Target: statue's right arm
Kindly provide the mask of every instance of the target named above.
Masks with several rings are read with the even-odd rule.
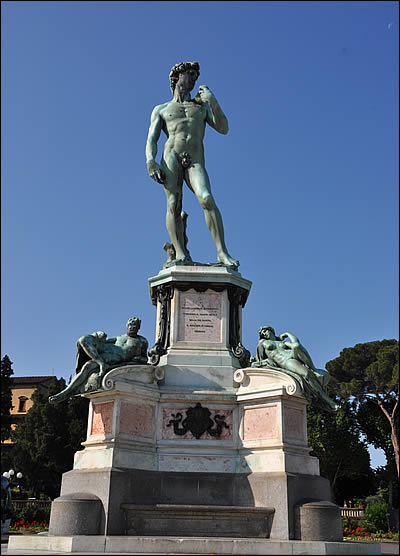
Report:
[[[290,343],[288,342],[287,341],[288,345],[292,344],[291,347],[297,347],[300,343],[297,337],[293,335],[293,334],[289,332],[285,332],[280,335],[279,337],[283,342],[287,337],[290,341]]]
[[[162,128],[162,124],[161,109],[164,105],[160,105],[155,107],[152,113],[150,126],[146,146],[146,160],[149,176],[157,182],[161,184],[165,181],[165,176],[158,163],[156,162],[155,158],[157,154],[157,144]]]

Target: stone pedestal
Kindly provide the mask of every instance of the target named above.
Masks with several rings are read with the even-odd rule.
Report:
[[[330,499],[329,481],[319,476],[318,459],[311,457],[307,441],[306,402],[296,381],[282,371],[245,367],[249,354],[241,344],[241,313],[252,285],[239,274],[223,267],[176,267],[160,272],[158,276],[149,279],[150,295],[157,308],[156,343],[150,351],[150,365],[121,367],[111,371],[104,377],[101,390],[87,395],[90,400],[87,437],[83,450],[76,453],[73,470],[63,475],[61,496],[82,492],[98,496],[103,506],[99,534],[112,535],[163,535],[195,535],[195,519],[201,520],[206,535],[208,521],[218,522],[223,530],[239,535],[240,521],[259,523],[259,534],[254,533],[254,525],[243,527],[243,536],[259,536],[272,539],[295,539],[295,509],[300,506],[307,513],[307,502],[324,501],[320,530],[323,536],[325,515],[340,512],[324,503]],[[305,518],[299,520],[298,534],[307,529]],[[313,506],[310,511],[318,512],[318,508]]]
[[[165,386],[175,386],[193,388],[197,387],[219,389],[233,388],[232,369],[240,368],[246,361],[246,352],[241,343],[241,315],[251,287],[251,282],[242,278],[239,273],[221,266],[175,266],[161,272],[156,276],[149,279],[150,296],[157,309],[156,343],[150,351],[152,363],[159,365],[165,372]]]
[[[191,391],[182,388],[135,382],[137,376],[129,367],[112,370],[104,379],[104,390],[89,395],[90,399],[88,434],[83,450],[76,453],[73,471],[63,475],[61,495],[82,491],[94,494],[102,500],[104,509],[102,531],[109,535],[127,534],[127,506],[172,505],[178,516],[194,505],[211,507],[230,506],[239,508],[236,514],[240,521],[240,508],[274,509],[268,533],[269,538],[295,539],[295,506],[311,500],[329,500],[329,482],[319,476],[318,460],[309,455],[306,426],[306,403],[295,380],[279,371],[246,368],[233,372],[238,387],[234,391],[208,390],[197,387]],[[169,519],[170,535],[182,534],[178,519]],[[141,534],[151,529],[155,535],[154,522],[145,526]],[[148,373],[153,376],[155,368],[149,366]],[[172,512],[161,507],[158,512]],[[156,368],[160,381],[163,374]],[[149,515],[142,507],[142,515]]]

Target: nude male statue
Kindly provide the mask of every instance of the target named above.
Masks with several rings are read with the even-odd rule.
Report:
[[[146,365],[148,358],[147,354],[148,344],[147,339],[137,333],[142,323],[138,317],[133,317],[128,320],[126,327],[126,333],[116,337],[108,338],[106,333],[102,331],[80,337],[77,342],[76,374],[64,390],[49,398],[49,403],[58,403],[74,395],[96,390],[100,387],[102,379],[108,370],[125,364],[138,365]]]
[[[183,224],[181,218],[183,180],[196,196],[204,211],[206,223],[213,237],[217,250],[218,262],[230,268],[237,269],[240,262],[230,256],[225,245],[222,217],[211,192],[210,182],[205,166],[203,140],[207,123],[221,134],[228,134],[228,121],[216,98],[207,86],[201,86],[195,98],[191,99],[190,94],[200,73],[198,62],[182,62],[174,66],[169,74],[173,99],[155,107],[152,113],[146,148],[146,158],[149,175],[157,182],[164,185],[167,201],[166,226],[176,253],[175,263],[181,264],[193,262],[185,245]],[[160,165],[156,161],[157,143],[162,130],[168,135]]]

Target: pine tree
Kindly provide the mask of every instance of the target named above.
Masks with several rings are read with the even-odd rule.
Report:
[[[13,381],[11,377],[13,375],[12,362],[6,354],[1,361],[1,441],[5,441],[10,437],[11,425],[11,421],[10,412],[12,408],[12,391],[11,389]]]
[[[331,376],[332,387],[344,399],[352,400],[353,407],[359,410],[359,423],[364,434],[374,442],[383,432],[385,437],[384,441],[389,440],[392,445],[398,476],[400,465],[400,448],[398,435],[399,419],[399,357],[398,353],[399,347],[398,341],[394,339],[384,340],[358,344],[351,348],[344,348],[337,358],[327,363],[326,367]],[[365,411],[371,411],[371,404],[375,404],[378,411],[387,422],[385,427],[382,423],[382,419],[376,419],[372,423],[370,419],[365,419]],[[390,434],[384,434],[385,429]]]

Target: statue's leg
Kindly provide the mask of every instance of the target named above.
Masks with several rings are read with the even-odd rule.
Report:
[[[175,156],[172,155],[161,160],[161,167],[165,174],[166,178],[164,184],[167,202],[166,225],[170,238],[176,252],[176,260],[190,260],[190,255],[185,247],[184,234],[184,228],[181,216],[182,206],[182,197],[183,171]]]
[[[336,404],[333,400],[331,400],[326,389],[321,384],[315,372],[306,368],[300,361],[294,359],[290,359],[285,362],[285,367],[290,371],[300,375],[311,390],[316,399],[321,401],[326,407],[332,410],[336,410],[338,406]]]
[[[94,361],[88,361],[82,368],[80,372],[76,375],[74,377],[66,388],[57,394],[49,397],[49,403],[58,403],[63,401],[69,398],[74,395],[84,392],[84,387],[88,380],[91,374],[99,368],[98,364]]]
[[[302,363],[299,361],[295,359],[289,359],[285,362],[284,366],[290,371],[299,375],[304,379],[308,379],[309,376],[311,371]]]
[[[204,167],[199,163],[194,163],[186,170],[185,177],[186,181],[196,196],[204,211],[206,223],[213,237],[217,250],[218,261],[229,267],[238,269],[239,261],[231,257],[228,252],[225,244],[223,223],[221,214],[216,204],[213,196],[211,192],[211,188],[208,175]]]
[[[329,373],[324,369],[320,369],[314,368],[314,372],[317,379],[319,381],[323,388],[327,388],[330,378]]]

